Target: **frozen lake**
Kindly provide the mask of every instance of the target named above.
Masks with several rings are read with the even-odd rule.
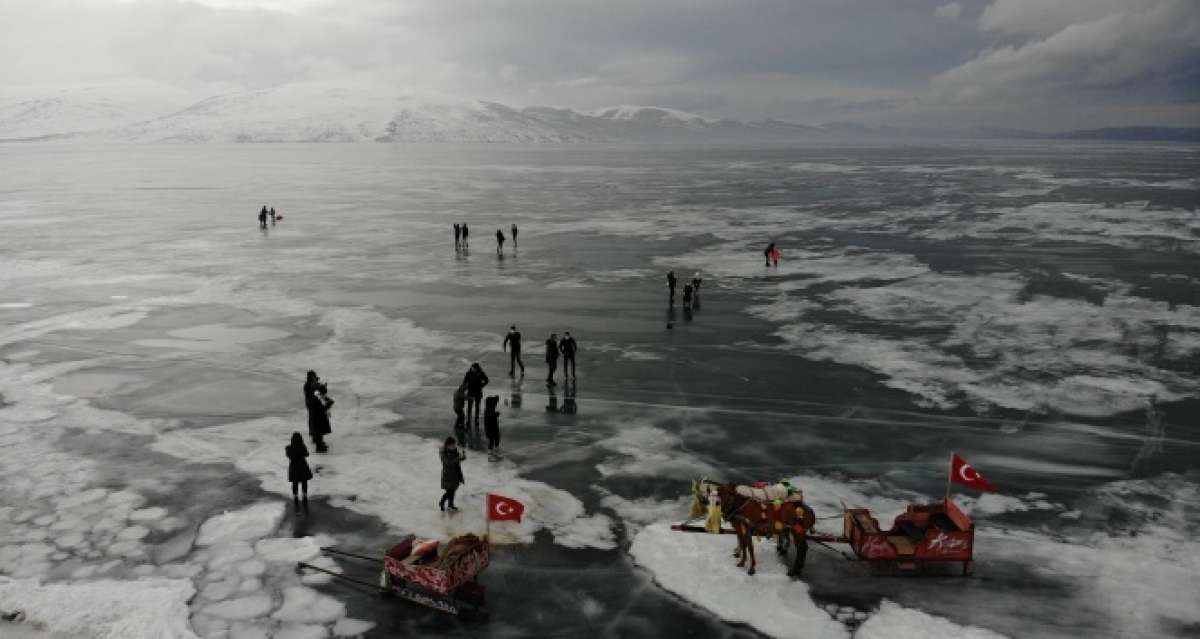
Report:
[[[1200,149],[1192,145],[995,144],[912,147],[572,147],[344,145],[136,146],[0,145],[0,576],[0,610],[31,606],[32,583],[105,582],[100,591],[139,595],[139,578],[163,580],[160,609],[188,615],[197,636],[214,637],[443,634],[454,636],[842,636],[878,636],[884,618],[895,628],[972,626],[1013,637],[1186,636],[1200,632],[1200,431]],[[746,482],[796,476],[821,517],[839,514],[840,502],[871,507],[886,522],[909,500],[940,496],[949,450],[962,454],[999,488],[997,496],[955,491],[979,527],[974,578],[881,579],[814,546],[802,581],[778,600],[803,612],[787,633],[755,622],[772,614],[767,601],[747,597],[738,618],[688,584],[692,571],[726,570],[732,539],[673,541],[652,524],[682,519],[690,480],[704,476]],[[496,525],[497,547],[485,578],[494,615],[486,625],[469,624],[290,570],[323,542],[377,554],[403,532],[440,535],[480,529],[483,493],[517,496],[530,508],[524,523]],[[506,460],[494,464],[470,450],[455,517],[439,514],[437,443],[452,432],[451,391],[472,361],[481,362],[500,401]],[[312,513],[292,514],[283,448],[292,431],[306,431],[301,386],[310,367],[326,379],[335,400],[330,455],[313,456]],[[565,330],[579,340],[579,383],[547,389],[541,341]],[[664,276],[671,268],[684,280],[703,274],[701,305],[691,313],[667,305]],[[512,381],[500,342],[511,323],[524,332],[526,377]],[[454,251],[453,222],[470,223],[471,249]],[[494,232],[516,223],[521,234],[497,256]],[[779,267],[764,268],[761,249],[773,238],[783,250]],[[266,203],[285,218],[261,231],[255,214]],[[95,623],[120,606],[95,595]],[[370,580],[371,568],[339,561],[339,570]],[[863,612],[848,626],[833,619],[838,613]],[[43,603],[67,595],[41,585]],[[759,563],[779,563],[764,545]]]

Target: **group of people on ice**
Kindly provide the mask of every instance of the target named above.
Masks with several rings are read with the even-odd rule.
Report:
[[[682,304],[685,309],[695,308],[699,308],[699,292],[702,281],[699,271],[694,275],[690,283],[685,284],[683,291]],[[673,270],[668,272],[666,277],[669,294],[669,304],[674,305],[678,280]]]
[[[454,223],[453,228],[454,238],[456,251],[469,248],[469,226],[465,223]],[[503,248],[506,238],[502,230],[497,228],[496,232],[497,246],[497,253],[502,254]],[[517,242],[519,230],[515,223],[510,226],[510,232],[514,247],[517,247]]]
[[[441,486],[444,492],[439,504],[439,509],[455,511],[454,494],[464,481],[461,465],[466,452],[458,447],[473,429],[478,436],[482,406],[483,429],[490,457],[498,459],[501,439],[498,406],[500,398],[495,394],[484,399],[484,388],[491,382],[479,362],[471,365],[453,394],[453,405],[456,418],[454,429],[457,437],[447,437],[439,453],[442,466]],[[334,404],[326,385],[314,371],[308,371],[303,388],[310,437],[317,453],[329,452],[324,437],[331,433],[330,410]],[[308,511],[307,484],[314,476],[307,460],[309,452],[300,433],[295,431],[284,451],[289,461],[288,479],[292,486],[293,500],[297,510]],[[578,348],[576,340],[567,331],[561,339],[553,332],[546,341],[547,386],[556,386],[554,377],[560,355],[564,362],[564,381],[577,379],[575,358]],[[513,325],[502,342],[502,349],[510,354],[510,377],[514,376],[518,366],[523,379],[525,369],[521,356],[521,334]]]
[[[265,204],[258,213],[258,219],[260,227],[264,229],[268,227],[268,218],[272,227],[276,224],[277,219],[282,219],[282,216],[277,214],[273,207],[268,208]]]

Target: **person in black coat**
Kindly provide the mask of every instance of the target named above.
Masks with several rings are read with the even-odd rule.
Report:
[[[488,449],[490,453],[492,451],[499,452],[500,441],[499,418],[497,407],[500,398],[496,395],[488,397],[485,402],[484,425],[484,430],[488,443]]]
[[[285,454],[289,460],[288,479],[291,484],[294,504],[298,509],[300,505],[300,499],[298,495],[298,488],[302,491],[304,509],[308,511],[307,488],[307,482],[312,479],[313,474],[306,460],[309,455],[308,451],[299,432],[294,432],[289,445],[285,447]]]
[[[548,369],[547,385],[551,386],[555,386],[554,375],[557,367],[557,363],[559,355],[559,347],[556,334],[552,333],[545,343],[546,347],[545,359]]]
[[[462,239],[462,248],[468,248],[469,244],[469,229],[467,224],[463,223],[461,227]]]
[[[310,435],[318,453],[325,453],[328,449],[324,441],[324,436],[331,433],[331,427],[327,410],[335,403],[328,395],[327,386],[320,381],[316,373],[310,370],[307,374],[304,386],[305,405],[308,412],[308,427]]]
[[[465,429],[465,414],[464,410],[466,402],[466,390],[464,385],[460,384],[453,393],[453,407],[456,417],[454,428],[456,433]]]
[[[523,377],[525,367],[521,358],[521,334],[514,326],[510,326],[510,330],[506,335],[502,344],[502,350],[508,350],[511,345],[510,368],[509,377],[514,376],[515,368],[519,366]]]
[[[577,343],[568,330],[558,345],[563,358],[564,380],[571,378],[577,379],[575,362],[577,349]]]
[[[669,301],[673,306],[677,282],[676,276],[673,271],[669,271],[666,277],[669,290]]]
[[[472,418],[472,406],[474,410],[474,425],[478,428],[480,416],[480,410],[483,394],[483,387],[489,383],[489,379],[482,369],[479,363],[475,361],[465,375],[462,383],[466,386],[467,404],[467,425],[470,425]]]
[[[445,511],[447,507],[454,512],[458,510],[454,503],[455,493],[460,485],[465,483],[465,479],[461,469],[461,463],[466,457],[465,452],[457,448],[455,437],[448,437],[440,451],[440,458],[442,466],[441,481],[441,488],[445,491],[439,502],[440,510]]]

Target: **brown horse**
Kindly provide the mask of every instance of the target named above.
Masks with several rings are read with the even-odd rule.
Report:
[[[737,538],[738,546],[734,556],[739,559],[737,566],[743,567],[748,556],[750,563],[748,574],[754,575],[756,571],[756,559],[752,536],[771,537],[778,535],[777,550],[781,555],[786,555],[789,543],[796,547],[796,556],[788,575],[798,579],[804,566],[807,553],[807,532],[812,529],[816,519],[814,511],[803,501],[788,501],[778,505],[771,502],[762,502],[737,493],[735,484],[723,484],[704,479],[693,483],[694,502],[693,515],[698,510],[702,512],[713,501],[718,501],[722,518],[733,526]]]

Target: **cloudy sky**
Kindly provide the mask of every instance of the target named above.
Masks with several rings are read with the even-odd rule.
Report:
[[[985,125],[1045,129],[1116,125],[1200,126],[1200,0],[436,0],[0,0],[0,93],[34,92],[46,87],[135,80],[167,84],[204,94],[298,82],[377,82],[522,105],[547,104],[586,108],[620,104],[652,104],[741,119],[777,118],[811,123],[844,120],[903,125]]]

